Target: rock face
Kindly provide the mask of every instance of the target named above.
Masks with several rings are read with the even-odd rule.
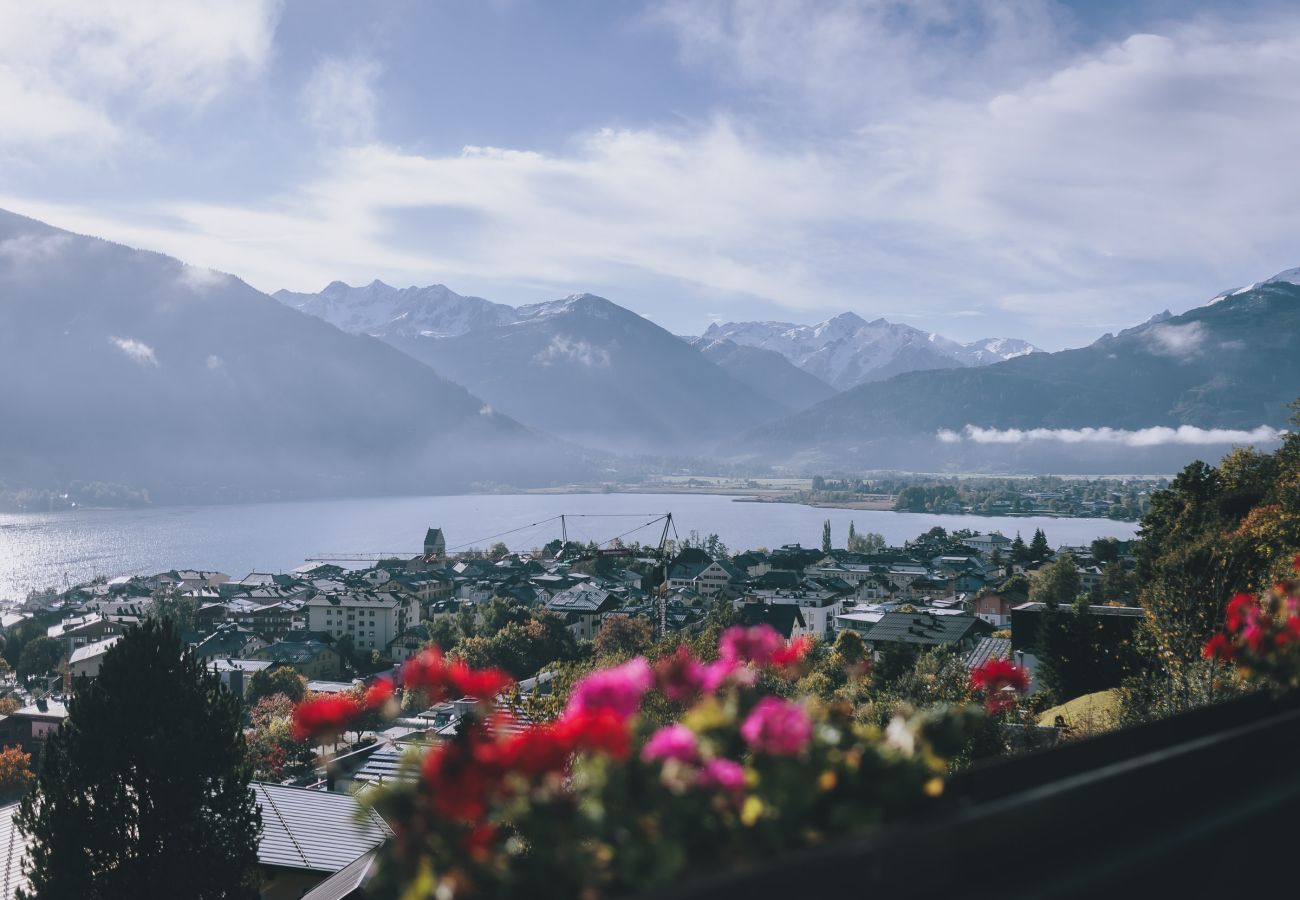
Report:
[[[244,493],[345,493],[380,490],[413,492],[453,489],[488,480],[541,483],[572,475],[573,449],[489,409],[485,401],[376,338],[350,334],[276,301],[232,276],[184,265],[172,258],[62,231],[10,213],[0,212],[0,378],[12,388],[0,392],[0,413],[5,436],[0,443],[0,477],[35,483],[74,479],[125,482],[198,498]]]

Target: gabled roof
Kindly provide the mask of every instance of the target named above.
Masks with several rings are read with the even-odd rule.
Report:
[[[251,784],[262,815],[263,831],[257,857],[262,865],[329,873],[338,872],[388,839],[393,833],[374,810],[365,810],[349,795],[257,782]]]
[[[546,604],[546,609],[556,612],[567,612],[590,613],[604,612],[617,606],[617,600],[610,592],[600,588],[586,585],[579,585],[555,594]]]
[[[980,640],[975,647],[967,656],[965,660],[967,666],[972,669],[977,668],[992,659],[1009,659],[1011,654],[1011,639],[987,637]]]

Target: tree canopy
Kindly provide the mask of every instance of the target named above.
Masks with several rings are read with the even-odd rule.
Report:
[[[257,897],[257,856],[260,814],[251,790],[238,700],[183,647],[172,620],[146,619],[107,652],[97,680],[79,683],[66,720],[47,742],[35,790],[24,798],[16,822],[31,843],[26,870],[31,885],[19,896],[44,900],[180,896],[216,900]]]

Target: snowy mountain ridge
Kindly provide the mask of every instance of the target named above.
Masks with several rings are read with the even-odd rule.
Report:
[[[814,325],[799,325],[781,322],[714,323],[702,337],[711,340],[728,340],[739,345],[777,351],[798,367],[842,391],[863,383],[882,380],[907,371],[934,368],[951,368],[984,365],[1026,355],[1039,349],[1025,341],[1013,338],[986,338],[966,344],[881,318],[869,321],[850,311]]]

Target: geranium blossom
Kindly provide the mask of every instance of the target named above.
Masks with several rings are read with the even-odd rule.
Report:
[[[695,780],[698,786],[708,788],[716,788],[733,792],[742,790],[745,783],[745,772],[743,766],[733,760],[718,758],[706,762],[700,769]]]
[[[680,702],[689,701],[706,689],[706,673],[705,668],[686,645],[679,645],[673,655],[661,659],[655,666],[655,674],[659,690],[669,699]]]
[[[343,695],[328,695],[307,700],[295,707],[293,717],[293,732],[296,740],[317,739],[341,734],[363,711],[361,704],[351,697]]]
[[[647,761],[664,760],[670,759],[685,763],[690,763],[698,760],[699,750],[696,735],[686,726],[679,724],[672,724],[659,729],[651,736],[642,749],[642,758]]]
[[[574,686],[566,711],[566,715],[603,710],[609,710],[622,719],[627,719],[636,713],[644,695],[654,683],[654,674],[645,658],[637,657],[619,666],[594,672],[580,679]]]
[[[775,656],[784,646],[784,641],[775,629],[767,625],[760,625],[752,627],[734,626],[724,631],[719,644],[720,659],[735,663],[744,663],[748,662],[760,667],[770,664]]]
[[[1022,668],[1005,659],[990,659],[971,672],[971,685],[975,690],[984,692],[986,696],[985,705],[990,712],[998,712],[1015,704],[1014,694],[1008,696],[1008,688],[1015,693],[1026,693],[1030,686],[1028,673]]]
[[[781,756],[798,755],[808,744],[812,735],[812,723],[806,711],[799,704],[774,697],[768,696],[762,698],[750,713],[741,726],[740,733],[749,746],[758,752]]]

